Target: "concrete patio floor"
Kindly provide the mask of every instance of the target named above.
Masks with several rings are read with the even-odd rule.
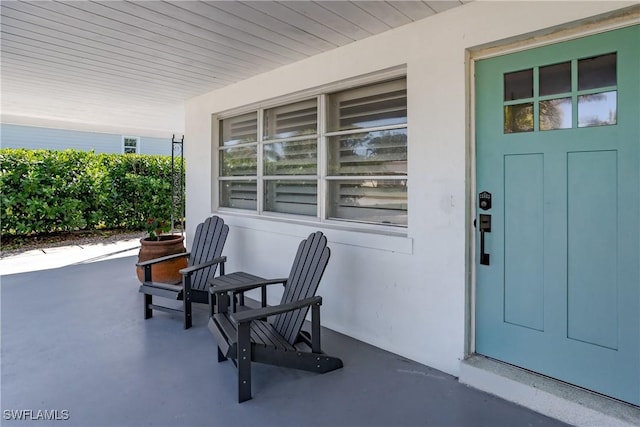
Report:
[[[343,359],[345,368],[323,375],[263,365],[253,364],[253,399],[242,404],[237,403],[235,367],[229,362],[217,363],[215,343],[206,326],[206,307],[195,308],[193,329],[185,331],[179,318],[163,313],[145,321],[142,315],[142,296],[138,294],[134,270],[135,256],[118,258],[3,276],[1,286],[1,393],[2,425],[137,426],[541,426],[565,425],[560,422],[459,383],[454,377],[329,330],[323,329],[323,350]],[[58,411],[59,418],[69,418],[61,421],[17,421],[8,419],[21,410],[31,410],[31,418],[36,418],[39,410]]]

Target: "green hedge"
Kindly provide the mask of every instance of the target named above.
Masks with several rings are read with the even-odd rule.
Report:
[[[171,214],[171,157],[127,154],[103,154],[74,150],[59,151],[45,150],[0,149],[1,230],[3,235],[19,235],[105,228],[114,229],[121,228],[142,230],[147,219],[153,217],[169,221]]]

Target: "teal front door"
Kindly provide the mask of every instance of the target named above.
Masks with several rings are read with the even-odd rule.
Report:
[[[640,43],[640,26],[635,26],[484,60],[476,63],[476,139],[478,204],[476,208],[476,352],[527,369],[640,406]]]

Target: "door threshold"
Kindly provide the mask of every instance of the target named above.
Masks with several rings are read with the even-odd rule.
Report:
[[[640,425],[640,408],[566,383],[479,355],[473,355],[461,362],[459,382],[489,393],[551,417],[576,426],[589,426],[628,427]]]

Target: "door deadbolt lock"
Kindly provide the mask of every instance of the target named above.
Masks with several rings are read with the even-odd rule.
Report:
[[[491,209],[492,205],[492,194],[486,191],[482,191],[484,192],[479,193],[479,205],[480,209],[484,210],[488,210]]]

